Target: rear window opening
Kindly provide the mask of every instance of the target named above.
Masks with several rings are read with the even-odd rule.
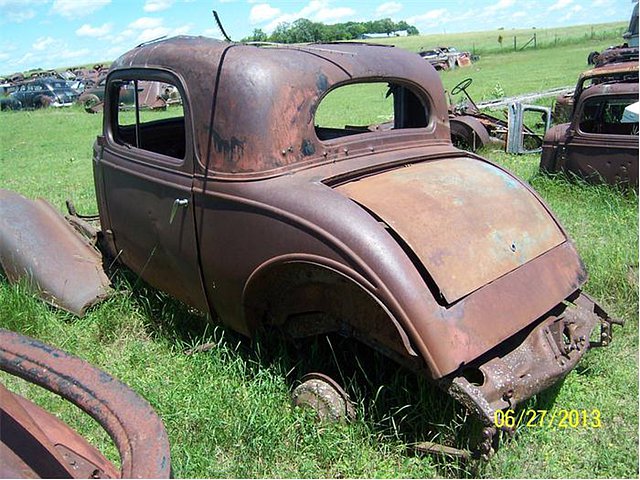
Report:
[[[333,90],[326,95],[319,104],[315,116],[315,129],[318,139],[327,140],[376,131],[412,128],[426,128],[429,123],[429,115],[428,106],[408,87],[400,84],[389,82],[367,82],[344,85]]]

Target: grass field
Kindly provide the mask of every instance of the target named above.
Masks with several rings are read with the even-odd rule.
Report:
[[[602,428],[520,428],[515,438],[504,444],[490,463],[468,463],[407,453],[406,443],[418,440],[452,441],[463,445],[468,437],[469,420],[460,407],[420,379],[378,359],[370,379],[351,385],[358,395],[358,421],[348,425],[318,425],[309,413],[290,409],[288,396],[296,359],[251,346],[232,333],[157,292],[140,285],[123,271],[114,276],[117,294],[79,319],[50,308],[22,288],[0,278],[0,326],[33,336],[80,356],[119,378],[149,400],[166,424],[170,439],[173,470],[175,477],[526,477],[531,478],[638,477],[638,195],[604,186],[589,186],[537,174],[538,155],[513,156],[497,151],[482,153],[531,183],[550,205],[570,233],[591,275],[585,289],[612,315],[626,320],[625,327],[616,329],[611,347],[590,351],[578,367],[564,381],[530,401],[526,407],[600,410]],[[0,113],[0,187],[15,190],[31,198],[44,196],[62,211],[65,199],[71,196],[82,213],[97,212],[91,173],[91,145],[101,126],[101,116],[85,114],[79,107],[64,110]],[[476,98],[490,98],[498,83],[507,95],[572,84],[585,65],[588,52],[603,47],[602,42],[590,39],[582,44],[561,44],[555,48],[498,54],[488,50],[474,67],[441,74],[447,89],[468,75],[475,79],[470,91]],[[114,457],[115,452],[104,432],[57,398],[2,374],[2,381],[51,409]],[[184,354],[189,347],[213,341],[217,348],[192,355]],[[437,43],[455,44],[448,37]]]

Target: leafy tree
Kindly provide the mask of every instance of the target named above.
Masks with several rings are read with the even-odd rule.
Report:
[[[269,36],[261,29],[260,28],[256,28],[250,36],[242,39],[243,42],[266,42],[269,40]]]
[[[281,43],[301,43],[324,42],[356,39],[367,33],[384,33],[390,36],[394,31],[406,30],[409,35],[418,35],[420,31],[414,26],[410,25],[405,21],[394,22],[389,18],[363,22],[350,22],[328,25],[301,18],[291,23],[282,23],[277,26],[271,35],[267,36],[261,29],[255,29],[252,35],[244,40],[255,41],[269,41]]]

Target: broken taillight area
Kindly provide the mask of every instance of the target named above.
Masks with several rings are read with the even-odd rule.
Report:
[[[471,364],[463,366],[455,373],[443,379],[441,386],[453,397],[478,416],[485,424],[492,425],[496,410],[512,408],[555,383],[573,369],[589,347],[607,346],[611,338],[613,324],[622,325],[621,321],[610,318],[596,303],[585,294],[578,292],[548,313],[530,328],[512,337]]]

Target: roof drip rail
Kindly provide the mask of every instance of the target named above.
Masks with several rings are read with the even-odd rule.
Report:
[[[164,39],[167,38],[167,35],[163,35],[154,39],[144,42],[141,43],[134,48],[139,48],[143,46],[148,45],[153,43]]]

